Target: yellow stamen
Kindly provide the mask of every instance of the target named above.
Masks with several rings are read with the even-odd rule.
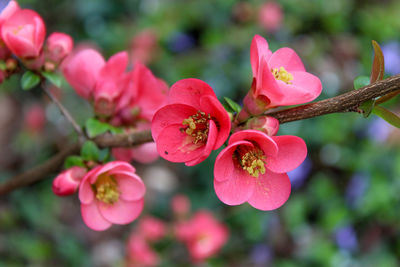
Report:
[[[194,115],[193,115],[186,119],[184,119],[182,123],[184,126],[187,125],[187,128],[183,129],[182,127],[182,131],[185,131],[186,134],[192,137],[193,137],[193,143],[196,144],[201,142],[204,143],[207,141],[209,129],[208,121],[211,119],[210,114],[207,114],[201,111],[199,111]]]
[[[255,177],[259,177],[260,174],[265,174],[266,169],[265,168],[265,156],[261,149],[257,148],[249,149],[245,148],[241,148],[239,147],[237,152],[239,153],[239,162],[240,166],[252,176]]]
[[[120,192],[118,190],[118,185],[114,178],[113,177],[106,174],[101,174],[98,178],[96,182],[93,186],[96,195],[96,199],[103,202],[107,204],[112,204],[116,203],[119,199]]]
[[[286,71],[284,67],[280,67],[278,71],[278,68],[271,69],[272,74],[274,75],[275,79],[280,80],[288,84],[292,84],[292,82],[291,82],[294,78],[292,74],[291,73]]]

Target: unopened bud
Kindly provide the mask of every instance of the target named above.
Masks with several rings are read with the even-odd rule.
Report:
[[[258,130],[263,132],[270,136],[275,136],[279,129],[279,121],[275,118],[268,116],[258,116],[260,117],[255,117],[249,120],[246,125],[246,129],[249,129]]]
[[[76,192],[79,186],[82,179],[85,175],[87,172],[85,168],[75,166],[68,169],[61,173],[55,178],[53,182],[52,189],[54,193],[55,194],[59,196],[65,196],[70,195]]]

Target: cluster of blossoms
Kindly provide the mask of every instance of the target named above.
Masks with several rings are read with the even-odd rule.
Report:
[[[18,62],[20,62],[27,68],[37,72],[42,71],[53,72],[66,56],[69,54],[73,47],[73,40],[69,35],[56,32],[49,35],[45,43],[46,29],[45,25],[39,14],[32,10],[28,9],[21,9],[16,1],[10,1],[0,14],[0,60],[1,64],[0,73],[0,83],[6,78],[17,71],[18,67]],[[20,61],[16,61],[15,57]]]
[[[229,233],[227,227],[218,221],[211,212],[204,210],[197,211],[192,216],[190,213],[190,201],[185,195],[175,195],[171,202],[172,212],[174,216],[173,221],[169,224],[159,219],[149,216],[141,218],[135,230],[130,236],[127,244],[128,266],[133,267],[138,266],[147,267],[158,266],[160,262],[157,252],[153,249],[151,245],[161,240],[169,237],[177,240],[185,245],[190,255],[191,261],[195,263],[200,263],[213,256],[217,253],[228,240]]]
[[[244,99],[242,108],[231,122],[231,116],[217,99],[211,87],[206,83],[196,79],[187,79],[179,81],[171,87],[168,97],[168,104],[157,111],[152,122],[152,134],[161,157],[173,162],[183,162],[188,166],[196,165],[206,159],[212,151],[221,147],[228,138],[232,130],[227,147],[222,150],[216,160],[214,170],[214,185],[215,191],[220,200],[229,205],[237,205],[247,202],[254,207],[261,210],[270,210],[278,208],[288,199],[291,189],[290,181],[286,173],[298,167],[306,158],[307,150],[304,140],[295,136],[276,136],[280,123],[275,119],[262,114],[275,107],[306,103],[316,98],[322,90],[321,82],[317,77],[305,71],[304,66],[297,54],[291,48],[282,48],[273,53],[269,49],[267,41],[256,34],[251,45],[251,62],[253,74],[253,80],[251,89]]]

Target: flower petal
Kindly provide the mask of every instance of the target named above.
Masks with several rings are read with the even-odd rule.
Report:
[[[126,51],[122,51],[110,57],[109,59],[100,71],[100,75],[99,78],[102,79],[118,79],[121,74],[124,73],[126,68],[128,64],[128,54]]]
[[[259,67],[259,63],[261,59],[261,58],[265,58],[267,60],[269,59],[272,54],[272,53],[269,49],[268,43],[264,38],[259,35],[255,35],[253,38],[250,49],[250,59],[252,68],[253,76],[253,77],[257,77]]]
[[[83,220],[88,227],[96,231],[102,231],[108,229],[112,224],[108,221],[101,215],[99,210],[96,204],[96,202],[91,202],[89,205],[81,204],[81,213]]]
[[[273,157],[267,157],[266,162],[266,167],[270,170],[276,173],[285,173],[292,170],[296,168],[305,160],[307,153],[307,148],[305,143],[300,137],[294,136],[273,136],[272,138],[278,146],[278,154]]]
[[[143,198],[137,201],[126,201],[120,198],[116,203],[112,204],[107,204],[103,202],[98,201],[98,207],[102,216],[107,220],[115,224],[127,224],[131,222],[137,218],[140,214],[143,209],[144,204],[144,200]]]
[[[286,71],[291,72],[296,71],[300,71],[305,72],[305,69],[303,64],[300,58],[294,50],[290,48],[284,47],[283,47],[274,52],[270,58],[268,62],[269,67],[272,68],[277,68],[284,67]]]
[[[137,147],[132,148],[132,153],[133,151],[132,157],[135,161],[146,164],[149,163],[153,162],[158,159],[159,155],[157,149],[156,143],[154,142],[149,142],[144,144],[136,146]]]
[[[273,210],[278,208],[286,202],[289,197],[291,190],[291,186],[289,178],[286,174],[279,174],[271,172],[267,169],[265,174],[261,175],[256,179],[254,191],[252,195],[248,200],[249,204],[255,208],[262,210]]]
[[[125,200],[128,201],[135,201],[140,199],[144,197],[146,190],[146,188],[139,176],[130,172],[121,172],[123,171],[113,174],[118,185],[118,188],[121,194],[120,197]]]
[[[232,135],[229,141],[229,145],[233,143],[237,142],[241,140],[245,140],[255,142],[263,151],[267,157],[274,156],[278,153],[278,147],[274,140],[271,137],[264,133],[260,131],[256,130],[244,130],[242,131],[236,132],[236,133]]]
[[[306,102],[308,102],[313,100],[319,96],[322,90],[322,85],[320,79],[316,76],[310,73],[306,72],[292,72],[292,74],[294,78],[292,81],[294,86],[298,87],[299,88],[303,88],[303,91],[307,92],[307,96]]]

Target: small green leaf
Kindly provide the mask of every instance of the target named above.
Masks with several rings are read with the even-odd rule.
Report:
[[[382,51],[379,45],[376,41],[372,40],[372,43],[374,51],[374,56],[371,74],[370,81],[370,83],[374,83],[375,82],[383,79],[384,77],[384,56]]]
[[[378,105],[379,104],[384,103],[390,100],[395,97],[399,94],[400,94],[400,91],[396,91],[392,92],[388,94],[383,96],[376,100],[376,104]]]
[[[37,85],[38,85],[40,81],[40,77],[32,72],[30,71],[28,71],[24,73],[21,79],[21,85],[23,90],[27,90],[31,89]]]
[[[392,112],[380,106],[376,106],[373,110],[373,114],[374,114],[380,117],[392,125],[398,128],[400,128],[400,120],[399,116],[398,116]]]
[[[62,77],[59,75],[53,72],[42,72],[41,74],[50,82],[56,86],[57,87],[61,87],[62,83]]]
[[[224,99],[232,110],[234,112],[239,113],[241,111],[242,107],[234,101],[231,99],[227,97],[224,97]]]
[[[89,160],[96,161],[99,159],[99,155],[100,151],[96,144],[92,141],[86,141],[83,145],[81,149],[81,155],[84,160]]]
[[[354,89],[356,89],[356,90],[361,88],[370,84],[370,78],[366,76],[357,76],[354,81]]]
[[[110,149],[108,148],[104,148],[106,149],[101,149],[99,153],[99,159],[98,159],[99,161],[104,163],[109,161],[111,156]]]
[[[96,136],[104,133],[108,131],[109,129],[109,125],[106,123],[101,122],[93,118],[91,118],[87,120],[85,125],[86,127],[86,131],[89,138],[92,138]]]
[[[363,111],[363,117],[365,118],[369,117],[375,106],[375,100],[369,100],[365,102],[360,105],[360,109]]]
[[[83,161],[82,157],[78,156],[71,156],[67,157],[64,163],[64,167],[67,169],[72,167],[75,166],[85,167],[85,165]]]

